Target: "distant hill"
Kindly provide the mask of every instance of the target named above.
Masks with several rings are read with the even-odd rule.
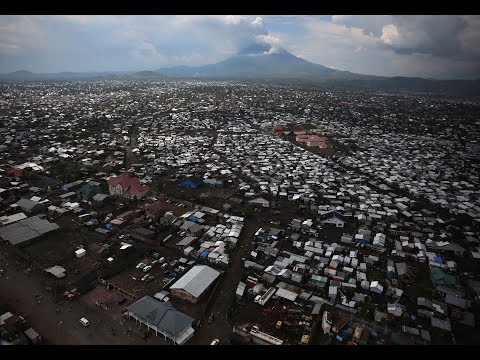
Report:
[[[124,72],[70,72],[48,73],[35,73],[25,70],[18,71],[6,74],[0,74],[0,80],[21,81],[44,80],[72,80],[79,79],[77,80],[98,79],[148,79],[153,78],[158,79],[165,78],[165,75],[159,73],[154,71]]]
[[[21,81],[44,80],[74,80],[102,78],[109,78],[113,75],[118,76],[123,76],[132,72],[70,72],[48,73],[35,73],[25,70],[18,71],[6,74],[0,74],[0,80]]]
[[[153,71],[138,71],[140,72],[136,72],[130,75],[129,76],[133,78],[165,78],[166,76],[160,73]]]
[[[27,80],[34,79],[38,77],[38,74],[25,70],[20,70],[7,74],[3,74],[2,73],[1,78],[16,80]]]

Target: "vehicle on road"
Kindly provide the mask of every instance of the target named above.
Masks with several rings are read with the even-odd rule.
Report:
[[[148,283],[154,280],[155,278],[154,276],[148,275],[148,276],[145,280],[145,281],[143,282]]]
[[[208,323],[211,324],[213,322],[214,318],[214,313],[212,312],[209,317],[208,319]]]
[[[214,339],[211,343],[210,345],[218,345],[220,341],[218,340],[220,339]]]
[[[89,320],[85,319],[87,318],[82,317],[79,321],[83,326],[88,327],[90,324]]]
[[[75,288],[68,291],[65,291],[63,294],[63,296],[65,299],[72,300],[79,295],[79,292],[77,288]]]

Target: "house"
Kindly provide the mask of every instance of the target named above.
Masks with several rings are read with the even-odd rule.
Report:
[[[157,200],[153,202],[145,205],[145,208],[148,214],[154,217],[158,217],[164,213],[165,213],[165,202],[161,200]]]
[[[270,207],[270,202],[267,200],[260,197],[248,201],[248,203],[253,205],[256,206],[266,207]]]
[[[292,131],[294,135],[302,135],[306,134],[306,132],[304,128],[300,126],[294,125],[291,128],[291,133]]]
[[[44,269],[44,270],[52,275],[56,278],[59,279],[64,278],[66,275],[66,269],[63,268],[63,267],[56,265],[55,266],[48,268]]]
[[[181,230],[185,230],[187,232],[192,236],[196,236],[200,234],[204,228],[204,226],[203,226],[191,221],[184,221],[184,222],[180,227]]]
[[[184,238],[175,244],[181,249],[184,249],[190,246],[197,238],[198,237],[186,237]]]
[[[200,187],[201,183],[199,183],[189,179],[186,179],[178,183],[178,186],[186,186],[190,188],[191,189],[195,189],[199,187]]]
[[[449,319],[443,320],[440,319],[435,317],[431,317],[431,326],[443,330],[450,332],[451,330],[451,324]]]
[[[338,228],[344,228],[345,222],[345,221],[335,214],[335,215],[325,220],[321,221],[322,224],[325,224],[332,225]]]
[[[0,216],[0,224],[3,225],[8,225],[12,223],[16,222],[20,220],[26,219],[28,217],[22,212],[19,213],[7,216]]]
[[[382,233],[376,233],[376,234],[373,240],[372,244],[381,247],[385,247],[386,235]]]
[[[432,267],[430,270],[430,277],[434,286],[441,285],[448,285],[452,286],[456,285],[457,281],[456,282],[456,277],[452,275],[446,273],[438,267]]]
[[[95,196],[96,194],[101,192],[100,184],[97,182],[92,181],[88,183],[83,185],[77,192],[77,194],[81,195],[84,199],[88,200]]]
[[[77,187],[78,189],[80,185],[84,183],[84,181],[82,180],[78,180],[71,183],[65,184],[61,186],[61,191],[65,192],[69,192],[74,191]]]
[[[128,232],[132,237],[133,238],[137,240],[149,243],[151,243],[155,232],[149,229],[143,228],[136,228]]]
[[[297,135],[296,137],[296,141],[307,145],[308,146],[312,146],[323,148],[327,148],[326,143],[327,139],[328,138],[317,135]]]
[[[308,282],[308,284],[312,285],[312,286],[320,288],[324,288],[326,286],[328,279],[327,277],[322,276],[313,274]]]
[[[42,338],[41,337],[34,329],[30,327],[30,328],[24,331],[25,336],[30,340],[32,344],[37,344],[41,343]]]
[[[383,292],[383,286],[377,281],[372,281],[370,285],[370,291],[378,294],[382,294]]]
[[[353,239],[353,235],[347,234],[343,234],[340,240],[342,243],[351,244],[352,244]]]
[[[396,303],[387,303],[387,312],[394,315],[396,317],[397,317],[401,316],[404,310],[404,307],[398,303],[394,302]]]
[[[223,181],[212,178],[208,178],[203,180],[203,183],[211,187],[222,187],[223,185]]]
[[[137,322],[146,326],[148,330],[153,329],[156,335],[160,334],[164,335],[165,339],[169,338],[176,344],[182,345],[188,341],[194,334],[194,330],[191,326],[195,319],[175,309],[169,302],[162,302],[150,296],[147,295],[129,306],[128,307],[128,316],[134,318]]]
[[[199,299],[214,283],[220,275],[220,272],[206,265],[198,265],[193,267],[170,287],[171,295],[186,300],[192,303],[196,303]]]
[[[39,238],[55,230],[59,229],[58,225],[47,220],[42,219],[37,216],[33,216],[0,228],[0,239],[8,241],[13,245],[19,245]]]
[[[471,301],[466,299],[449,294],[448,293],[445,297],[445,303],[464,309],[466,309],[470,307],[471,305]]]
[[[428,246],[430,249],[438,251],[446,252],[456,256],[463,256],[463,255],[466,250],[466,249],[456,243],[443,242],[439,245],[435,243],[430,243]]]
[[[19,207],[25,212],[28,213],[33,214],[41,212],[45,207],[44,205],[38,202],[27,199],[22,198],[15,204]]]
[[[8,176],[9,175],[11,175],[17,179],[20,179],[23,175],[23,170],[18,168],[12,168],[7,171]]]
[[[100,193],[96,193],[93,197],[93,200],[97,202],[101,202],[99,203],[105,202],[106,199],[109,198],[109,195]]]
[[[137,198],[138,199],[142,198],[149,191],[149,186],[145,185],[141,185],[139,179],[135,177],[132,173],[128,172],[120,176],[110,178],[107,182],[109,187],[110,195],[120,196],[125,197],[131,199]]]

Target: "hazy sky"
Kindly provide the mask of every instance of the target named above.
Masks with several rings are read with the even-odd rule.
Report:
[[[202,65],[220,61],[255,43],[269,43],[273,49],[283,48],[307,60],[337,69],[366,74],[394,76],[415,76],[445,78],[480,78],[480,16],[385,16],[345,15],[323,16],[231,16],[191,16],[131,16],[79,15],[53,16],[37,15],[33,16],[0,16],[0,74],[24,69],[35,72],[84,71],[156,70],[161,67],[179,65]]]

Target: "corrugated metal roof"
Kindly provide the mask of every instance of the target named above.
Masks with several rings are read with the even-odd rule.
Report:
[[[174,308],[171,304],[159,301],[147,295],[129,306],[128,307],[129,311],[147,322],[157,327],[158,329],[174,336],[178,335],[193,323],[194,319]]]
[[[27,218],[27,216],[22,212],[8,216],[4,216],[0,217],[0,221],[2,224],[3,225],[8,225],[17,221],[22,220]]]
[[[431,319],[431,326],[442,329],[447,331],[451,331],[451,325],[449,320],[443,320],[433,317]]]
[[[56,277],[58,278],[62,278],[65,277],[66,273],[65,275],[66,270],[63,267],[56,265],[50,268],[44,269],[45,271],[50,273]]]
[[[298,294],[282,288],[278,288],[275,295],[286,299],[291,301],[295,301],[296,297],[297,299]]]
[[[16,204],[17,205],[21,207],[22,209],[26,209],[30,210],[34,208],[35,206],[39,205],[39,203],[35,201],[28,199],[21,198]]]
[[[13,245],[17,245],[18,244],[35,238],[54,230],[59,229],[59,226],[56,224],[40,218],[38,216],[34,216],[17,222],[13,224],[4,227],[0,229],[0,236],[3,240],[8,241]]]
[[[171,289],[181,289],[191,294],[195,297],[199,297],[218,277],[221,273],[206,265],[197,265],[192,268],[183,276],[169,288]]]

